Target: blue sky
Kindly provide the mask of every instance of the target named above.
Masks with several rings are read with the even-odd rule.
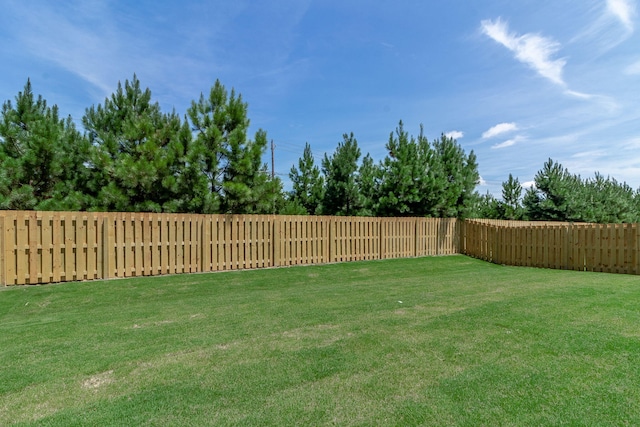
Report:
[[[490,0],[368,1],[351,0],[193,1],[64,1],[2,0],[0,14],[0,100],[13,99],[29,77],[35,90],[79,123],[86,107],[100,103],[135,73],[167,113],[173,108],[180,114],[218,79],[229,89],[234,87],[248,103],[252,132],[263,127],[276,145],[276,170],[287,185],[289,170],[301,155],[306,141],[310,143],[318,165],[325,152],[332,153],[343,134],[353,131],[364,154],[368,152],[378,161],[383,159],[389,135],[403,119],[406,130],[415,135],[421,123],[431,141],[443,133],[453,135],[466,151],[475,150],[483,183],[477,189],[499,195],[501,184],[511,173],[527,184],[549,157],[587,178],[597,171],[640,188],[640,42],[637,0]]]

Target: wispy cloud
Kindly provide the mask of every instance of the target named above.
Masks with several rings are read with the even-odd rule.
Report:
[[[640,74],[640,60],[637,61],[631,64],[624,69],[624,73],[630,75],[636,75]]]
[[[635,0],[606,0],[598,10],[598,14],[590,24],[581,32],[572,39],[571,42],[579,41],[588,44],[590,49],[594,49],[600,53],[610,50],[629,38],[633,34],[635,29],[634,20],[636,16],[636,9]]]
[[[293,31],[308,9],[308,1],[292,2],[285,15],[281,9],[265,6],[259,17],[270,26],[253,29],[252,44],[249,48],[244,38],[231,50],[226,41],[236,30],[237,22],[257,18],[247,2],[229,2],[223,5],[190,5],[182,10],[174,5],[159,5],[157,10],[149,11],[134,2],[122,13],[113,2],[70,0],[62,7],[50,2],[40,1],[37,6],[17,1],[10,1],[2,8],[14,18],[10,26],[11,42],[24,47],[30,55],[78,77],[84,83],[83,88],[97,101],[101,101],[115,90],[117,82],[129,79],[136,73],[144,86],[152,87],[156,99],[170,107],[184,103],[185,94],[193,99],[209,88],[198,82],[206,81],[209,85],[217,77],[231,87],[242,83],[243,91],[256,87],[275,95],[286,91],[288,85],[294,84],[308,74],[309,64],[304,58],[291,58]],[[188,13],[195,9],[198,13]]]
[[[156,33],[143,25],[138,26],[136,34],[127,28],[128,23],[111,10],[109,4],[101,2],[72,2],[67,5],[65,11],[48,3],[42,3],[35,7],[30,7],[22,3],[13,3],[11,12],[21,24],[13,27],[12,35],[18,43],[28,48],[31,54],[77,76],[83,81],[89,84],[95,97],[99,99],[112,93],[118,81],[130,78],[136,72],[145,86],[179,80],[167,64],[178,63],[192,71],[195,61],[173,51],[174,46],[165,46],[165,51],[159,51],[153,48]],[[55,31],[49,26],[42,25],[43,22],[55,22]]]
[[[447,138],[458,139],[464,137],[464,132],[456,130],[448,132],[446,132],[445,135]]]
[[[507,133],[513,131],[518,130],[518,126],[514,123],[501,123],[492,127],[483,133],[482,136],[483,139],[487,139],[495,137],[499,135]]]
[[[581,99],[583,99],[587,100],[593,98],[593,95],[576,91],[566,89],[564,93],[571,96]]]
[[[634,28],[633,18],[635,17],[635,4],[630,0],[607,0],[606,4],[608,12],[618,19],[624,26],[627,30],[632,32]]]
[[[517,137],[505,141],[501,143],[496,144],[491,147],[493,149],[500,149],[512,146],[516,144],[522,138]]]
[[[632,138],[626,141],[622,144],[622,148],[626,149],[627,150],[637,150],[640,146],[640,137],[635,137],[637,138]]]
[[[596,150],[589,150],[576,153],[571,156],[574,158],[589,158],[591,159],[596,158],[596,159],[604,156],[607,154],[606,150],[598,149]]]
[[[488,20],[483,20],[481,23],[482,32],[497,42],[501,44],[510,50],[515,54],[515,58],[529,66],[539,74],[552,82],[561,85],[565,85],[562,74],[566,61],[563,59],[553,59],[554,54],[559,50],[560,44],[554,40],[537,34],[528,33],[523,35],[519,35],[509,32],[507,23],[498,18],[496,21]]]

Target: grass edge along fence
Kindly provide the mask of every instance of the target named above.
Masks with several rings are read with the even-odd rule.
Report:
[[[466,220],[461,226],[461,253],[498,264],[556,269],[627,274],[640,274],[640,227],[638,223],[613,224],[507,221],[480,220]]]
[[[460,223],[457,219],[250,215],[223,215],[24,211],[0,211],[0,285],[40,284],[113,278],[260,268],[282,266],[451,254],[460,253]]]

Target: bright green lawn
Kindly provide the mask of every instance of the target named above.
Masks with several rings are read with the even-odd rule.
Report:
[[[10,288],[0,291],[0,425],[160,425],[310,426],[315,425],[487,425],[640,425],[640,278],[632,276],[571,272],[499,266],[460,256],[351,263],[333,265]]]

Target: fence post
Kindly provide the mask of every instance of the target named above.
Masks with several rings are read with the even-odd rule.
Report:
[[[416,217],[413,222],[414,222],[413,232],[414,236],[413,255],[413,257],[417,257],[418,253],[418,218]]]
[[[113,267],[111,254],[113,250],[113,227],[109,226],[112,221],[108,213],[103,216],[102,221],[102,245],[103,247],[102,252],[103,258],[102,262],[103,270],[102,274],[104,279],[110,279]]]
[[[564,247],[564,269],[567,270],[569,269],[570,252],[572,247],[571,236],[571,224],[567,224],[569,225],[564,226],[565,233],[563,245]]]
[[[5,219],[4,215],[0,215],[0,285],[5,286],[7,285],[6,274],[6,269],[5,246]]]
[[[380,220],[380,235],[379,233],[380,239],[380,258],[378,259],[384,259],[384,253],[386,249],[386,245],[384,237],[386,224],[386,219],[382,218]]]
[[[491,262],[493,263],[497,263],[498,261],[498,227],[496,226],[492,226],[491,229],[492,246],[491,253]]]
[[[329,225],[329,263],[336,262],[337,257],[336,253],[337,245],[335,240],[336,236],[336,224],[333,217],[328,217]]]
[[[459,240],[458,253],[463,254],[467,254],[467,219],[463,219],[465,220],[458,220],[459,232]]]
[[[632,247],[633,255],[633,274],[637,275],[640,274],[640,253],[639,255],[640,247],[640,224],[636,223],[633,225],[634,243]]]
[[[273,222],[272,226],[273,232],[272,242],[273,256],[273,266],[276,267],[280,265],[280,216],[271,216]]]

